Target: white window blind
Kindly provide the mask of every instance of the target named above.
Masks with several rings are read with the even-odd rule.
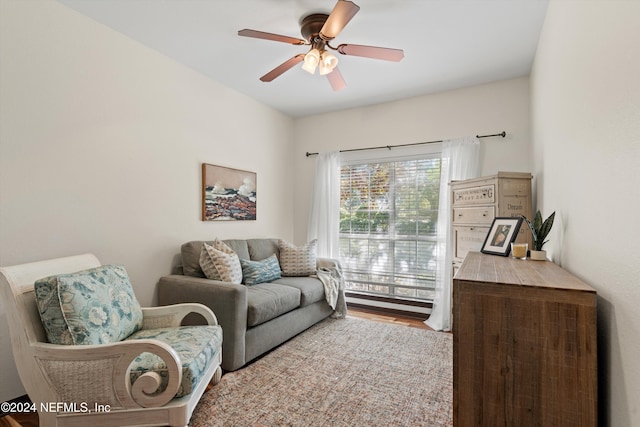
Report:
[[[440,176],[440,154],[430,154],[422,158],[396,159],[389,161],[370,161],[366,163],[343,165],[341,169],[340,256],[345,275],[347,290],[358,293],[404,299],[433,300],[435,284],[435,252]]]

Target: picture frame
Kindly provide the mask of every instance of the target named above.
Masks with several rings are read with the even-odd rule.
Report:
[[[257,195],[256,186],[257,173],[216,165],[202,163],[202,221],[223,221],[246,220],[256,220]]]
[[[523,221],[521,217],[495,217],[487,235],[481,249],[481,253],[503,256],[508,256],[511,249],[510,243],[515,241],[521,225]]]

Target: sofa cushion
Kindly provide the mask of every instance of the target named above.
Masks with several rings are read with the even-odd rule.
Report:
[[[247,288],[247,300],[248,304],[247,319],[247,326],[250,327],[258,325],[277,317],[294,309],[300,306],[300,290],[293,287],[272,283],[261,283]]]
[[[284,277],[271,282],[283,285],[290,286],[300,290],[301,294],[300,306],[304,307],[325,299],[324,287],[321,281],[315,277]]]
[[[263,260],[258,261],[240,260],[241,268],[242,266],[243,283],[249,286],[271,281],[280,278],[281,276],[280,266],[277,258],[275,254]]]
[[[206,277],[200,266],[200,257],[204,241],[199,240],[197,241],[191,241],[186,243],[181,246],[181,256],[183,272],[184,275],[188,276],[204,278]],[[223,240],[227,245],[232,248],[239,258],[244,259],[249,259],[249,255],[246,240]],[[206,244],[213,245],[214,241],[206,241]]]
[[[251,259],[248,246],[248,241],[243,239],[227,239],[222,241],[226,244],[238,255],[239,259]]]
[[[250,257],[248,258],[251,260],[261,260],[265,259],[274,254],[279,258],[279,248],[277,239],[272,239],[262,238],[260,239],[249,239],[246,241]]]
[[[298,247],[283,240],[279,240],[280,258],[280,263],[283,276],[308,276],[316,273],[316,252],[317,240],[315,239],[302,246]]]
[[[38,308],[49,342],[56,344],[66,344],[85,345],[111,343],[121,341],[142,327],[143,316],[141,307],[135,297],[125,267],[118,265],[106,265],[74,273],[47,277],[36,281],[34,287]]]
[[[176,351],[182,364],[182,382],[175,397],[181,397],[191,393],[202,377],[207,367],[214,357],[221,349],[223,336],[221,326],[187,326],[152,329],[139,331],[131,335],[127,340],[144,339],[156,339],[169,345]],[[168,383],[166,363],[158,356],[152,353],[146,352],[140,355],[132,362],[130,375],[132,382],[145,373],[149,371],[157,372],[161,378],[161,386],[158,392],[164,391]]]
[[[229,248],[222,250],[218,250],[215,248],[204,243],[203,246],[211,259],[219,276],[219,280],[230,283],[239,284],[242,282],[242,268],[237,255],[234,251]]]

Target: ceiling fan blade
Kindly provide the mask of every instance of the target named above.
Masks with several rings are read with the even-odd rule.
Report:
[[[327,77],[330,83],[333,90],[335,91],[339,91],[346,88],[346,83],[342,75],[337,67],[332,70],[332,72],[327,74]]]
[[[238,30],[238,36],[257,38],[281,42],[296,45],[303,45],[307,43],[304,40],[297,38],[281,35],[271,33],[248,29]]]
[[[346,0],[338,0],[338,1],[320,31],[320,37],[326,40],[331,40],[336,37],[361,8],[354,3]]]
[[[393,49],[386,47],[370,46],[366,46],[358,44],[342,44],[335,49],[343,55],[360,56],[366,58],[381,59],[385,61],[389,61],[400,62],[404,57],[404,51],[401,49]]]
[[[389,61],[400,62],[404,57],[404,53],[402,49],[397,49],[369,46],[349,44],[342,44],[337,47],[337,51],[342,54],[347,55],[357,56]]]
[[[304,54],[299,54],[291,58],[269,72],[260,78],[261,81],[266,82],[270,82],[276,78],[296,65],[304,60]]]

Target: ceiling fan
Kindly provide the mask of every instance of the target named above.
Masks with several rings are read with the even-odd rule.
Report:
[[[319,67],[319,74],[326,75],[334,91],[345,89],[346,84],[337,66],[338,59],[326,49],[328,48],[341,54],[398,62],[405,56],[403,50],[397,49],[351,44],[341,44],[336,47],[329,44],[345,27],[360,9],[355,3],[345,0],[338,0],[330,14],[315,13],[304,17],[300,22],[301,32],[303,39],[254,30],[246,29],[238,31],[239,36],[263,39],[297,45],[303,45],[312,46],[308,53],[295,55],[260,78],[264,82],[270,82],[301,62],[305,62],[301,67],[313,75]]]

